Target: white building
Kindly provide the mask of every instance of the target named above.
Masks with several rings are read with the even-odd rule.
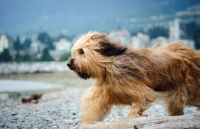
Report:
[[[119,43],[124,43],[128,45],[132,44],[131,43],[131,36],[130,32],[124,29],[118,29],[120,30],[111,31],[108,35],[108,37],[115,41]]]
[[[175,19],[175,20],[169,23],[169,40],[172,42],[179,40],[180,40],[180,30],[181,32],[180,27],[180,20],[179,19]]]
[[[137,33],[137,35],[136,36],[132,36],[131,39],[131,46],[137,49],[144,48],[144,47],[148,47],[150,44],[150,39],[148,35],[141,33]]]
[[[32,42],[30,47],[31,49],[30,50],[31,54],[37,54],[38,52],[42,52],[45,47],[46,49],[46,45],[43,44],[38,41],[34,42]]]
[[[9,45],[9,41],[6,35],[4,34],[5,35],[1,35],[0,38],[0,53],[2,53],[4,49],[8,49]]]
[[[55,50],[50,50],[50,54],[55,60],[59,60],[60,56],[65,53],[67,53],[71,51],[71,46],[72,48],[71,44],[72,43],[64,38],[62,38],[58,41],[53,43],[55,47]]]
[[[195,47],[195,42],[192,40],[187,39],[183,39],[181,38],[181,34],[185,33],[183,31],[182,29],[181,31],[180,25],[180,21],[179,19],[175,19],[175,20],[169,23],[169,42],[175,42],[179,40],[182,40],[185,44],[194,49]]]
[[[183,40],[182,40],[185,44],[193,49],[195,48],[195,42],[193,40],[185,39]]]
[[[169,39],[164,37],[158,37],[151,40],[151,46],[152,46],[156,44],[161,45],[159,46],[165,45],[169,43]]]
[[[16,52],[13,48],[13,41],[11,36],[10,38],[10,36],[6,34],[2,34],[1,36],[0,34],[0,53],[2,53],[4,49],[8,49],[11,56],[14,57],[16,53]]]
[[[61,51],[70,52],[71,48],[71,42],[70,42],[67,40],[63,38],[61,38],[58,42],[54,42],[55,49],[58,51]]]

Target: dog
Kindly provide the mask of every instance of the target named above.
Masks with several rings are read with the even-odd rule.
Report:
[[[67,66],[79,76],[84,79],[94,78],[94,82],[93,86],[86,90],[81,99],[81,122],[103,121],[105,117],[109,114],[113,105],[131,105],[131,110],[127,117],[128,119],[131,118],[140,117],[145,110],[146,110],[150,103],[154,102],[161,94],[165,94],[165,100],[168,112],[170,116],[182,115],[184,114],[183,110],[186,104],[200,108],[200,55],[198,51],[193,50],[185,45],[181,40],[164,46],[159,46],[157,45],[150,48],[135,49],[127,46],[120,43],[116,43],[107,37],[106,34],[97,32],[89,32],[86,34],[81,36],[76,42],[72,48],[71,51],[72,56],[68,59]]]

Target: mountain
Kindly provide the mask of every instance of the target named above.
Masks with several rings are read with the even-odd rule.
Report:
[[[31,35],[36,34],[42,31],[46,31],[52,35],[65,34],[72,35],[76,35],[84,33],[91,30],[95,30],[103,32],[108,32],[116,29],[120,27],[127,29],[131,31],[135,31],[143,29],[153,24],[167,25],[169,21],[173,20],[175,18],[179,18],[186,21],[189,20],[193,20],[200,21],[200,1],[198,0],[133,0],[77,0],[69,1],[71,0],[36,0],[32,1],[22,0],[12,1],[4,0],[0,0],[0,33],[6,32],[12,35]]]

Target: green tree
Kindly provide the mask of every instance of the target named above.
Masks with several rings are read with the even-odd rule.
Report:
[[[23,47],[26,48],[30,48],[30,46],[32,42],[33,41],[29,38],[26,38],[23,44]]]
[[[41,60],[42,61],[53,61],[53,59],[49,53],[49,49],[47,48],[45,48],[42,53]]]
[[[150,28],[147,30],[147,33],[150,37],[150,39],[155,38],[159,37],[157,36],[169,37],[169,29],[166,28],[161,26],[154,26]]]
[[[19,36],[17,36],[17,38],[14,42],[14,49],[18,51],[22,48],[22,46],[20,42]]]
[[[40,33],[39,33],[37,38],[38,40],[46,45],[48,45],[46,46],[50,49],[55,49],[54,45],[53,44],[53,39],[51,39],[51,38],[46,32],[42,32]]]
[[[61,55],[59,61],[64,61],[68,60],[71,55],[71,53],[69,52],[67,53],[65,53]]]
[[[28,54],[26,54],[20,57],[20,61],[24,62],[29,61],[31,61],[31,56]]]
[[[0,62],[7,62],[12,61],[12,58],[8,50],[9,49],[4,49],[2,53],[0,53]]]
[[[14,59],[14,61],[19,62],[20,62],[20,55],[18,50]]]
[[[200,49],[200,25],[195,22],[190,22],[186,24],[186,29],[187,37],[190,38],[194,40],[196,49]]]
[[[23,62],[32,61],[32,57],[27,53],[24,55],[20,55],[18,51],[15,57],[14,61],[19,62]]]

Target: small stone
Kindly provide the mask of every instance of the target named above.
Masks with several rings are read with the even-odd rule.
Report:
[[[17,117],[13,117],[13,120],[18,120],[18,118]]]
[[[65,121],[68,125],[72,125],[73,124],[73,120],[65,120]]]
[[[13,112],[12,115],[12,116],[19,115],[17,113]]]

